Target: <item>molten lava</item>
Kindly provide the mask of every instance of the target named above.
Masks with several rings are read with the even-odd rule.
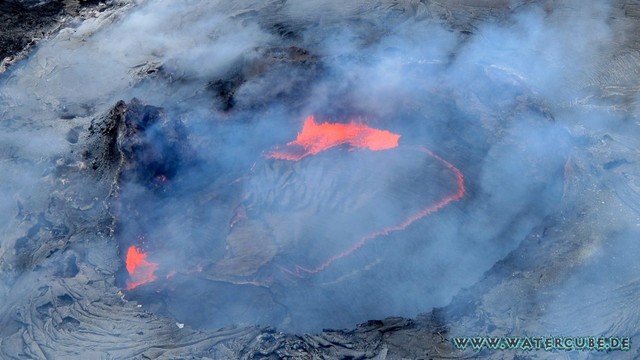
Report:
[[[299,160],[307,156],[316,154],[333,147],[345,144],[355,148],[364,148],[376,151],[389,149],[397,147],[400,135],[384,130],[375,129],[362,124],[352,122],[347,124],[333,123],[316,123],[314,117],[310,116],[305,121],[302,130],[294,141],[288,143],[286,148],[282,149],[278,149],[268,154],[267,157],[286,160],[295,161]]]
[[[286,148],[273,151],[265,157],[293,161],[299,160],[307,156],[316,154],[320,152],[339,145],[347,144],[353,147],[369,149],[376,151],[397,148],[400,135],[384,130],[375,129],[362,124],[352,123],[346,124],[316,123],[314,117],[310,116],[306,120],[302,130],[294,141],[288,143]],[[461,199],[466,192],[463,173],[451,163],[424,147],[417,149],[439,162],[452,173],[457,186],[455,192],[445,196],[435,203],[425,205],[423,209],[409,216],[399,224],[370,233],[359,239],[345,250],[330,257],[315,267],[307,267],[299,265],[295,265],[293,270],[286,269],[281,267],[281,271],[300,277],[303,273],[316,273],[322,271],[338,260],[347,257],[373,239],[403,230],[416,221],[438,211],[450,203]]]
[[[135,288],[143,284],[155,281],[156,279],[154,273],[158,268],[159,264],[147,260],[147,254],[143,252],[135,246],[131,246],[128,250],[126,258],[126,268],[129,274],[130,278],[127,282],[127,289],[130,290]]]

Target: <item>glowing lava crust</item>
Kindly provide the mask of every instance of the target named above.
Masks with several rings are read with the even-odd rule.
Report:
[[[290,142],[283,148],[277,148],[273,151],[266,154],[267,158],[292,161],[298,161],[308,156],[317,154],[321,152],[340,145],[346,144],[353,148],[360,148],[375,151],[387,150],[397,148],[400,135],[385,130],[375,129],[359,123],[352,122],[347,124],[331,123],[316,123],[314,116],[306,118],[303,128],[294,141]],[[346,249],[330,257],[315,267],[302,266],[298,264],[292,269],[280,268],[286,273],[299,277],[304,273],[317,273],[325,269],[338,260],[347,257],[373,239],[403,230],[416,221],[438,211],[450,203],[461,199],[465,193],[464,177],[461,171],[449,162],[426,148],[421,147],[417,149],[436,160],[446,167],[455,177],[457,186],[455,191],[438,201],[423,208],[419,211],[409,216],[401,223],[372,232],[360,238]]]

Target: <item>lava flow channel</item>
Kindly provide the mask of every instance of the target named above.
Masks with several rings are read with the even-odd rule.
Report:
[[[147,260],[147,254],[143,252],[135,246],[130,246],[127,252],[126,261],[126,268],[130,277],[127,281],[127,290],[131,290],[143,284],[155,281],[156,279],[155,272],[158,268],[159,264]]]
[[[306,120],[301,131],[295,141],[289,142],[285,148],[277,148],[273,151],[266,154],[267,158],[296,161],[310,155],[314,155],[338,145],[347,144],[354,148],[362,148],[374,151],[386,150],[398,147],[398,142],[400,135],[384,130],[372,128],[362,124],[352,122],[348,124],[322,123],[316,123],[314,117],[310,116]],[[419,150],[443,164],[455,177],[457,186],[456,191],[450,194],[433,204],[428,205],[418,212],[411,215],[397,225],[385,228],[368,234],[362,237],[345,250],[330,257],[315,267],[306,267],[298,264],[294,266],[293,270],[281,268],[283,272],[299,277],[304,273],[317,273],[325,269],[338,260],[347,257],[373,239],[403,230],[416,221],[438,211],[450,203],[461,199],[466,191],[463,173],[451,163],[424,147],[419,147]]]

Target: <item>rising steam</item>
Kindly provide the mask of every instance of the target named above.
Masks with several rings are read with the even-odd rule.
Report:
[[[4,77],[0,101],[20,119],[37,123],[44,118],[60,119],[60,128],[35,139],[16,130],[14,138],[4,140],[7,150],[16,146],[29,153],[68,151],[65,140],[43,144],[47,134],[56,139],[86,131],[90,123],[123,98],[129,106],[127,117],[139,116],[139,125],[127,135],[135,139],[127,154],[139,176],[121,179],[114,207],[123,273],[119,281],[130,297],[155,306],[181,322],[204,327],[262,323],[297,331],[350,326],[361,321],[393,315],[413,317],[434,307],[447,305],[455,294],[478,281],[495,263],[506,256],[558,206],[563,196],[565,168],[576,140],[570,126],[583,118],[573,105],[589,98],[587,87],[614,40],[606,1],[590,7],[573,0],[554,10],[528,2],[502,10],[493,22],[472,18],[459,19],[455,12],[443,11],[436,1],[241,1],[145,1],[119,18],[91,19],[41,45],[28,61],[19,65]],[[39,166],[20,170],[29,180],[44,172]],[[0,199],[13,198],[12,186]],[[152,239],[145,247],[135,239]],[[14,186],[22,176],[10,175]]]

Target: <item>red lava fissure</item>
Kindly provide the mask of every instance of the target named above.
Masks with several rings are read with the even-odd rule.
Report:
[[[288,143],[286,147],[266,154],[267,158],[295,161],[339,145],[347,144],[352,147],[368,149],[374,151],[387,150],[397,147],[400,135],[384,130],[375,129],[362,124],[352,122],[347,124],[321,123],[315,123],[315,117],[311,116],[306,119],[303,128],[294,141]],[[416,221],[438,211],[450,203],[461,199],[465,193],[464,177],[461,171],[449,162],[426,148],[419,146],[420,150],[441,163],[452,172],[456,179],[457,187],[456,191],[437,202],[426,207],[406,219],[400,224],[370,233],[361,238],[345,250],[330,257],[315,267],[307,267],[300,265],[295,265],[293,269],[279,268],[284,272],[300,278],[303,273],[317,273],[325,269],[338,260],[347,257],[373,239],[403,230]]]
[[[308,156],[314,155],[331,148],[342,145],[348,145],[352,148],[360,148],[374,151],[389,150],[397,147],[400,136],[389,131],[372,128],[361,123],[352,122],[347,124],[335,123],[317,123],[314,117],[310,115],[305,121],[302,129],[295,140],[290,142],[284,147],[277,148],[264,156],[268,158],[291,161],[298,161]],[[441,163],[452,172],[456,179],[457,190],[439,201],[424,208],[420,211],[410,216],[398,225],[370,233],[362,237],[345,250],[330,257],[315,267],[296,265],[291,269],[280,267],[282,271],[297,277],[302,277],[303,273],[313,274],[324,270],[338,260],[347,257],[373,239],[403,230],[416,221],[438,211],[449,204],[462,198],[465,193],[464,177],[461,171],[449,162],[426,148],[419,146],[419,150]],[[129,276],[127,283],[127,291],[156,280],[155,272],[160,264],[147,260],[147,254],[137,247],[132,246],[127,249],[126,266]]]

